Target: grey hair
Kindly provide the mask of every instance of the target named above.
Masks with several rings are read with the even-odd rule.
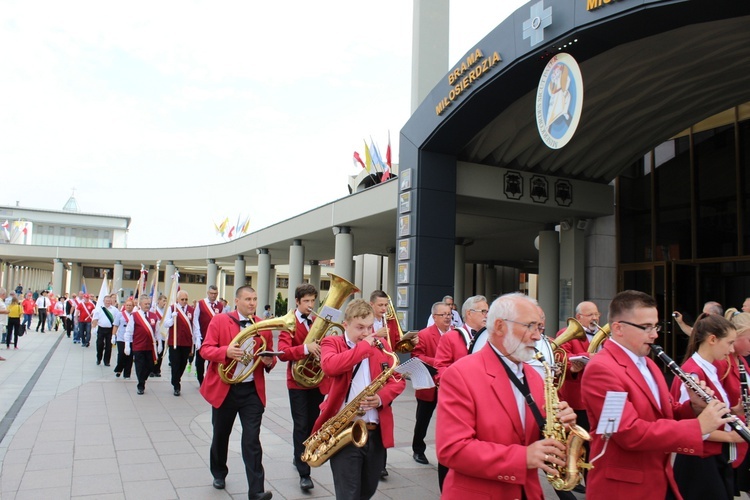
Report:
[[[724,312],[722,307],[721,304],[715,301],[709,301],[704,304],[704,308],[708,307],[710,312],[710,313],[718,315],[723,316]]]
[[[475,307],[476,304],[480,302],[487,302],[486,296],[481,295],[477,295],[470,297],[463,303],[462,308],[461,315],[464,319],[469,310]]]
[[[452,300],[453,300],[453,297],[449,295],[447,295],[443,297],[442,301],[444,302],[449,299]]]
[[[434,303],[431,308],[431,314],[437,314],[437,310],[439,306],[445,306],[449,308],[450,310],[450,306],[444,302],[440,301],[435,303]]]
[[[207,289],[207,291],[213,291],[211,290],[218,292],[218,287],[215,285],[209,285]]]
[[[487,320],[487,328],[488,334],[494,333],[494,325],[497,319],[510,320],[515,320],[517,317],[517,306],[520,301],[524,300],[530,302],[534,307],[538,307],[538,302],[534,299],[524,294],[516,292],[503,295],[497,298],[490,307]]]

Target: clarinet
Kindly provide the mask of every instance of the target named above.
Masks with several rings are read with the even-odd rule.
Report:
[[[711,396],[690,376],[681,369],[663,350],[660,346],[654,344],[650,344],[650,348],[663,363],[672,371],[674,375],[680,378],[685,385],[701,398],[704,402],[708,403],[716,398]],[[745,442],[750,443],[750,430],[740,420],[734,420],[727,423],[740,435]],[[732,417],[731,411],[723,415],[723,418]]]
[[[750,422],[750,384],[748,381],[748,376],[743,362],[738,356],[737,360],[739,367],[740,377],[741,399],[745,417],[745,423]]]

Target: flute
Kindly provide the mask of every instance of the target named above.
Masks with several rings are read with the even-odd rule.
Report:
[[[704,402],[708,403],[716,398],[711,396],[690,376],[681,369],[663,350],[660,346],[654,344],[650,344],[651,349],[662,362],[672,371],[674,375],[680,378],[685,385],[701,398]],[[727,423],[740,435],[740,437],[750,444],[750,430],[739,420],[735,419]],[[733,417],[730,411],[722,416],[724,418]]]

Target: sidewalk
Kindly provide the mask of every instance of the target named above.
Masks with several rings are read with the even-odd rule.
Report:
[[[44,499],[243,499],[247,498],[247,487],[239,442],[241,430],[238,418],[231,438],[227,489],[214,490],[208,464],[211,435],[210,407],[200,395],[196,376],[185,372],[181,397],[172,396],[167,360],[163,365],[163,377],[149,379],[144,396],[135,395],[135,378],[128,381],[115,377],[111,367],[96,366],[95,347],[82,348],[59,332],[38,333],[30,332],[19,340],[19,351],[0,349],[5,361],[0,362],[0,416],[5,417],[47,355],[51,353],[49,361],[0,443],[0,496],[1,500]],[[300,492],[296,470],[292,465],[291,422],[285,379],[285,365],[281,363],[267,377],[267,405],[261,433],[267,489],[272,491],[275,499],[334,498],[330,468],[327,464],[313,470],[314,489],[307,493]],[[375,499],[435,499],[439,497],[434,442],[434,417],[429,432],[427,456],[431,463],[427,466],[414,463],[411,454],[411,439],[414,422],[415,401],[413,391],[409,385],[393,405],[396,422],[396,447],[388,452],[388,478],[380,483]],[[549,498],[557,498],[545,479],[542,483]]]

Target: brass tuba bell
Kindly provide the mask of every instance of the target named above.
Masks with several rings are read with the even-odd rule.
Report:
[[[273,318],[255,323],[248,326],[237,334],[229,345],[239,344],[244,349],[244,355],[238,362],[246,367],[239,372],[234,374],[238,361],[233,359],[227,366],[222,363],[218,364],[218,373],[222,381],[228,384],[241,383],[251,375],[262,361],[256,354],[267,349],[266,341],[259,332],[263,330],[284,330],[293,333],[296,328],[296,317],[293,310],[283,317]]]
[[[334,322],[331,318],[321,315],[326,308],[339,309],[350,295],[360,291],[355,285],[330,272],[331,284],[329,292],[313,322],[303,343],[320,342],[330,332],[336,332],[343,335],[344,329],[342,324]],[[324,376],[319,360],[311,354],[302,359],[293,361],[291,369],[293,379],[302,387],[310,388],[317,387],[321,382]],[[296,326],[294,322],[295,326],[289,331],[294,333]]]
[[[611,331],[610,326],[607,322],[603,327],[595,322],[591,323],[596,327],[598,331],[594,336],[587,351],[589,353],[597,353],[603,343],[611,336]]]
[[[563,344],[573,339],[586,340],[586,334],[582,325],[574,318],[571,317],[567,319],[568,325],[565,331],[564,331],[554,339],[550,339],[550,343],[553,347],[554,362],[558,368],[556,371],[555,384],[558,390],[563,386],[565,379],[567,368],[567,354],[565,350],[561,348]]]
[[[399,340],[395,346],[391,346],[394,352],[403,353],[409,353],[414,349],[417,338],[417,336],[404,340],[404,333],[392,302],[390,296],[387,296],[388,302],[385,317],[385,323],[392,319],[395,320],[397,327]],[[390,346],[390,334],[386,338]]]

